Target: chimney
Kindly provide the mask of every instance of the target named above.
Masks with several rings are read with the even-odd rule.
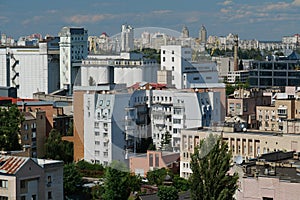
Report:
[[[238,71],[238,36],[236,33],[234,36],[234,71]]]

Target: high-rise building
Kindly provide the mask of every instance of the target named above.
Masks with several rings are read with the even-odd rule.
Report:
[[[87,31],[83,28],[63,27],[59,34],[60,38],[60,44],[59,42],[60,52],[60,88],[68,89],[70,94],[72,93],[72,88],[76,80],[81,64],[81,60],[86,58],[88,51],[88,35]],[[77,79],[80,81],[80,78]]]
[[[189,31],[187,27],[185,25],[182,30],[182,38],[189,38]]]
[[[207,39],[207,31],[204,25],[203,24],[199,32],[199,38],[201,43],[206,43]]]
[[[121,28],[121,51],[124,52],[128,52],[134,49],[134,28],[129,25],[125,24],[123,24]]]

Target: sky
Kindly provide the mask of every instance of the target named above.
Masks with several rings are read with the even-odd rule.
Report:
[[[238,34],[241,39],[252,39],[274,41],[280,41],[283,36],[291,36],[300,32],[300,0],[291,0],[287,1],[279,0],[150,0],[60,0],[0,0],[0,32],[17,39],[21,36],[28,35],[35,33],[57,35],[63,26],[82,27],[88,30],[88,35],[99,35],[105,31],[110,37],[119,33],[122,24],[128,24],[135,28],[154,27],[161,27],[181,32],[183,26],[187,26],[191,37],[198,37],[198,32],[202,25],[206,27],[208,35],[225,36],[231,33]]]

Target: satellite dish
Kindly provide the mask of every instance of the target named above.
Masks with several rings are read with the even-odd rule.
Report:
[[[235,158],[234,162],[237,164],[242,164],[243,160],[243,157],[240,155],[239,155],[236,157]]]

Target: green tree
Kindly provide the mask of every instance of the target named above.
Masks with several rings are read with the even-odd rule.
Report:
[[[165,178],[168,173],[172,178],[172,175],[170,171],[165,168],[160,168],[162,169],[156,169],[152,171],[148,171],[147,176],[147,178],[149,182],[149,184],[156,185],[158,186],[163,184]]]
[[[187,180],[183,178],[178,175],[174,175],[173,182],[173,186],[179,191],[185,191],[189,190],[189,184],[188,180]]]
[[[226,96],[227,95],[233,94],[236,88],[237,87],[232,84],[226,83],[226,89],[225,87],[226,92]]]
[[[19,142],[20,134],[20,125],[24,122],[24,118],[22,114],[18,109],[17,105],[13,104],[9,104],[9,105],[1,107],[0,108],[0,150],[8,151],[13,150],[20,150],[21,146]]]
[[[79,187],[80,189],[81,187],[83,182],[82,180],[82,176],[81,176],[79,171],[74,163],[69,163],[64,166],[64,175],[63,179],[64,183],[64,191],[65,195],[71,195],[77,193]]]
[[[213,199],[218,200],[229,199],[233,199],[233,196],[237,188],[238,175],[236,173],[232,176],[228,174],[232,157],[232,155],[229,151],[227,143],[223,142],[220,137],[214,136],[211,133],[205,140],[201,140],[199,147],[195,148],[195,152],[191,157],[191,168],[193,172],[190,178],[191,196],[193,200],[209,200]]]
[[[125,165],[125,164],[115,161],[110,166],[106,168],[104,186],[104,192],[102,196],[103,200],[127,200],[130,195],[131,192],[140,189],[140,181],[138,181],[137,177],[133,176],[131,176],[128,170]]]
[[[178,200],[179,197],[177,189],[173,186],[163,186],[165,185],[158,187],[158,192],[157,194],[160,200]]]
[[[46,141],[45,145],[46,153],[45,157],[49,159],[62,160],[66,163],[69,163],[73,161],[73,143],[67,141],[63,141],[61,135],[56,129],[52,129],[49,134],[49,136],[46,140]]]

